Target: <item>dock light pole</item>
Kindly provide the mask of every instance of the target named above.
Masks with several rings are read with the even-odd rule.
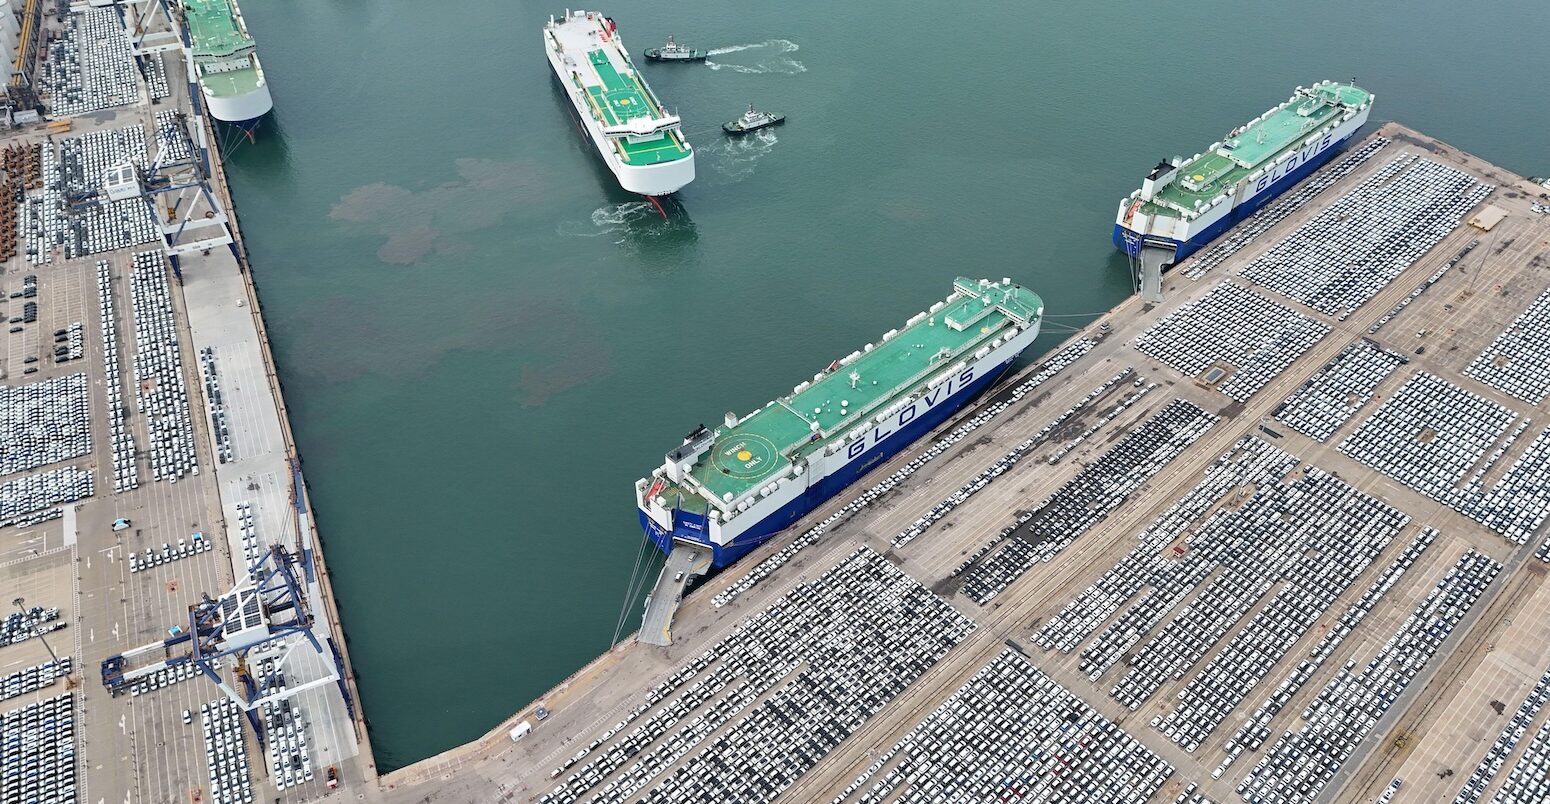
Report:
[[[41,641],[53,661],[53,665],[56,670],[59,666],[59,659],[47,642],[42,633],[36,631],[35,627],[29,620],[24,598],[18,596],[13,601],[23,616],[23,621],[28,624],[28,630]]]

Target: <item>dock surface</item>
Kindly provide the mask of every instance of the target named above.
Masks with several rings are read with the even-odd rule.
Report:
[[[979,800],[1239,801],[1274,790],[1301,801],[1449,801],[1471,784],[1468,800],[1529,800],[1546,745],[1531,738],[1547,724],[1550,660],[1544,474],[1550,454],[1550,361],[1522,344],[1545,344],[1550,217],[1534,211],[1545,189],[1417,132],[1389,123],[1163,278],[1163,303],[1129,299],[797,526],[686,595],[675,612],[671,646],[623,642],[477,741],[384,776],[370,798],[383,801],[902,801],[951,793]],[[1507,213],[1486,231],[1467,222],[1489,206]],[[525,721],[532,729],[515,742],[507,734]]]
[[[132,208],[88,202],[79,213],[91,253],[75,254],[56,189],[33,184],[28,163],[8,156],[18,238],[0,262],[8,331],[0,334],[4,459],[0,586],[26,602],[0,644],[0,736],[3,798],[72,801],[691,802],[986,800],[1167,801],[1545,801],[1550,757],[1550,543],[1543,527],[1550,500],[1550,217],[1545,189],[1408,128],[1387,124],[1161,279],[1161,301],[1130,298],[729,571],[687,588],[699,565],[684,555],[659,580],[647,625],[474,742],[378,777],[248,267],[225,247],[183,256],[174,274]],[[191,604],[226,593],[271,544],[307,557],[301,591],[344,675],[259,714],[267,746],[206,680],[168,667],[113,692],[103,685],[103,660],[127,655],[142,670],[179,652],[159,646],[188,623]],[[135,68],[110,9],[80,7],[47,18],[48,34],[84,43],[51,101],[63,123],[24,127],[4,139],[89,184],[126,149],[156,154],[159,113],[180,108],[201,128],[182,63],[170,50]],[[332,660],[296,651],[281,663],[293,687],[326,677]],[[211,189],[232,207],[217,152]]]
[[[168,668],[114,693],[104,686],[102,662],[189,629],[189,606],[227,593],[268,545],[282,545],[308,562],[301,591],[317,619],[317,632],[339,659],[298,650],[277,661],[291,687],[328,676],[331,666],[345,665],[344,681],[308,689],[289,699],[286,711],[256,712],[265,729],[265,746],[243,719],[221,770],[247,769],[220,781],[228,791],[270,801],[310,801],[326,795],[325,769],[335,766],[346,788],[372,784],[375,773],[345,646],[248,266],[227,246],[184,254],[175,273],[156,240],[141,229],[144,200],[85,202],[92,254],[78,254],[62,240],[27,233],[34,216],[58,198],[42,185],[23,188],[17,252],[0,263],[0,285],[8,296],[36,277],[38,319],[0,336],[0,383],[16,390],[81,374],[89,439],[64,458],[0,475],[0,484],[66,471],[88,473],[94,493],[59,505],[55,517],[0,530],[0,588],[56,614],[49,621],[57,630],[0,647],[0,678],[49,662],[49,650],[70,660],[70,673],[3,700],[7,760],[38,768],[42,754],[17,749],[9,729],[61,698],[72,716],[74,761],[49,764],[39,777],[57,780],[40,801],[211,801],[220,798],[202,730],[217,719],[203,710],[223,697],[209,679]],[[179,51],[151,54],[149,78],[134,67],[113,9],[82,8],[46,20],[49,40],[79,35],[96,43],[59,71],[80,71],[84,89],[49,128],[38,124],[5,133],[3,146],[84,155],[79,180],[95,190],[94,163],[116,147],[146,143],[137,160],[152,160],[162,151],[161,128],[175,109],[215,145],[224,137],[197,113]],[[80,357],[59,363],[51,357],[51,333],[80,325]],[[210,189],[232,210],[218,146],[210,148]],[[131,656],[130,672],[186,652],[186,645]],[[286,779],[278,756],[294,751],[311,765]],[[218,434],[211,375],[216,378],[225,437]],[[126,457],[117,450],[116,426],[133,439]],[[241,689],[229,659],[220,670],[224,680]],[[161,554],[167,544],[172,560],[147,564],[140,557]],[[6,315],[20,315],[22,298],[6,300]],[[188,418],[180,425],[172,412],[185,404]],[[169,436],[183,445],[163,447],[157,436]],[[164,289],[167,308],[151,303]],[[105,307],[114,327],[101,324]],[[251,515],[251,534],[240,525]],[[209,548],[180,549],[203,541]]]

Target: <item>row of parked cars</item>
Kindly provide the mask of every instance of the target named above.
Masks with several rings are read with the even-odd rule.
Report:
[[[120,493],[138,488],[138,470],[134,438],[127,422],[126,407],[124,403],[116,326],[116,318],[110,266],[108,261],[97,261],[96,271],[103,350],[104,372],[102,383],[106,394],[115,492]]]
[[[203,532],[195,532],[189,540],[179,538],[176,544],[164,543],[159,551],[147,548],[143,551],[143,555],[131,551],[128,555],[131,573],[135,573],[214,549],[211,541],[205,538]]]

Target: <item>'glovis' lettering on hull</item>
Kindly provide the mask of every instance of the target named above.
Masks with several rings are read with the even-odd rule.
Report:
[[[847,450],[847,461],[853,460],[894,433],[897,427],[902,427],[917,417],[918,414],[933,407],[939,402],[952,396],[955,388],[960,388],[971,384],[975,375],[975,367],[971,366],[952,378],[925,392],[910,405],[900,409],[888,424],[880,423],[873,426],[866,437],[858,439],[850,444]]]

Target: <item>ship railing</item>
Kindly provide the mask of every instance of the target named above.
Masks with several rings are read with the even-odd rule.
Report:
[[[194,59],[207,59],[228,60],[245,59],[257,49],[253,40],[248,40],[234,47],[210,48],[200,48],[196,42],[193,52]]]
[[[604,127],[603,131],[604,135],[611,138],[620,139],[632,137],[652,137],[681,128],[681,119],[674,115],[669,115],[658,118],[649,118],[641,117],[633,118],[625,123]],[[647,122],[650,125],[640,125]]]
[[[200,71],[203,75],[239,72],[252,69],[255,64],[245,55],[240,58],[224,58],[212,61],[199,61]]]

